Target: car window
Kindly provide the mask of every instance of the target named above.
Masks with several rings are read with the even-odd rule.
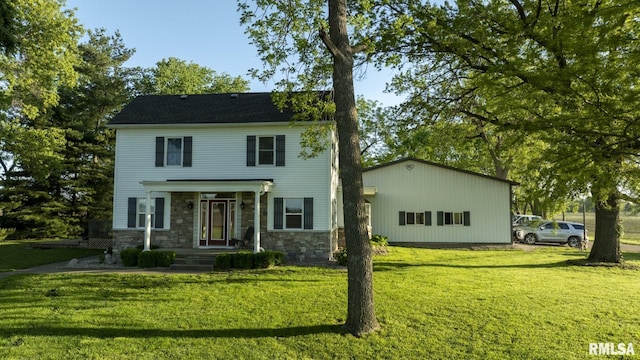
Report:
[[[544,225],[544,228],[547,229],[553,229],[555,228],[555,224],[553,223],[548,223]]]
[[[578,230],[584,230],[584,226],[581,224],[573,224],[573,227]]]
[[[558,223],[560,229],[564,229],[566,230],[570,229],[568,224],[564,223]]]

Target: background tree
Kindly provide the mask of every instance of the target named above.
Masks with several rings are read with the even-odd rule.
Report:
[[[54,192],[65,206],[64,218],[73,226],[73,233],[86,232],[88,220],[111,220],[115,139],[114,131],[106,127],[108,120],[133,98],[133,84],[139,73],[139,69],[124,67],[125,62],[133,55],[134,51],[126,47],[119,33],[109,36],[104,29],[87,32],[88,42],[79,45],[82,62],[77,69],[80,76],[77,86],[65,88],[60,92],[60,104],[55,109],[50,119],[51,126],[62,129],[65,133],[66,145],[63,153],[63,166],[51,181]]]
[[[254,76],[266,81],[277,74],[284,76],[277,84],[279,89],[289,96],[295,90],[302,90],[304,95],[326,89],[329,85],[333,88],[335,111],[335,122],[338,136],[339,156],[339,168],[343,187],[346,246],[348,255],[348,296],[346,329],[353,334],[360,335],[375,331],[379,326],[375,316],[373,293],[373,274],[371,249],[366,228],[362,179],[361,155],[358,132],[358,122],[353,83],[353,70],[357,55],[367,48],[363,45],[351,46],[347,28],[357,31],[363,24],[355,11],[348,13],[346,0],[328,0],[328,10],[326,0],[301,1],[256,0],[254,4],[239,0],[242,24],[247,25],[247,32],[256,46],[265,66],[265,71],[254,71]],[[325,107],[318,111],[311,110],[312,113],[325,113]],[[294,96],[290,102],[297,102]]]
[[[545,187],[568,198],[590,191],[596,204],[596,239],[589,257],[592,261],[620,262],[621,258],[619,236],[619,201],[622,196],[638,199],[638,175],[637,158],[640,148],[638,67],[635,60],[640,50],[638,14],[640,10],[640,3],[611,0],[583,3],[559,0],[546,3],[526,0],[457,1],[455,5],[433,6],[416,1],[406,0],[376,8],[379,27],[368,34],[378,39],[380,54],[395,54],[389,61],[399,64],[401,59],[415,63],[429,62],[442,67],[451,64],[464,71],[465,81],[461,84],[469,91],[491,96],[492,108],[515,112],[524,116],[489,119],[500,129],[518,130],[534,134],[548,145],[543,154],[549,166]]]
[[[74,66],[78,63],[77,42],[82,32],[71,10],[63,10],[63,2],[54,0],[40,1],[17,0],[3,3],[3,22],[10,25],[11,37],[3,39],[4,45],[14,46],[13,51],[0,52],[0,77],[3,85],[0,92],[0,206],[4,212],[3,221],[6,227],[14,227],[11,222],[18,221],[26,228],[40,217],[35,211],[23,211],[19,216],[11,217],[7,215],[21,207],[28,206],[35,199],[48,198],[47,193],[30,187],[33,183],[45,181],[51,171],[60,165],[61,157],[58,152],[64,142],[62,132],[46,126],[46,113],[59,102],[58,89],[62,86],[72,86],[78,78]],[[54,211],[59,205],[51,204]]]
[[[234,92],[245,92],[249,90],[249,82],[239,77],[233,77],[225,73],[219,75],[213,70],[197,64],[172,57],[157,62],[155,67],[148,70],[147,79],[148,88],[143,91],[149,94],[173,94],[177,95],[184,94],[227,93]]]
[[[13,52],[17,46],[17,39],[16,35],[17,31],[16,10],[12,3],[8,1],[4,1],[0,3],[0,52],[7,54]]]
[[[56,132],[62,140],[54,150],[55,162],[48,164],[45,175],[39,173],[41,167],[23,166],[19,177],[12,180],[12,187],[6,189],[13,199],[19,196],[20,201],[14,202],[10,212],[5,214],[4,221],[9,222],[17,229],[16,237],[39,237],[51,238],[77,236],[86,231],[88,219],[107,219],[111,218],[113,177],[114,133],[105,127],[108,119],[123,107],[131,97],[131,81],[134,71],[123,67],[124,62],[133,54],[132,50],[125,48],[119,35],[108,36],[101,30],[87,32],[88,41],[78,45],[81,61],[76,67],[78,81],[72,86],[62,86],[58,88],[59,104],[38,117],[39,124],[49,132]],[[26,148],[25,153],[36,155]]]
[[[390,132],[387,126],[393,122],[388,119],[395,119],[394,109],[389,107],[384,107],[378,101],[368,100],[361,96],[356,99],[359,123],[359,132],[360,146],[363,166],[368,167],[372,166],[384,161],[387,156],[388,150],[384,141],[391,138]]]

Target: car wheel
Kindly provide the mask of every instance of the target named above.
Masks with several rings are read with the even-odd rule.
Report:
[[[571,237],[570,236],[567,242],[568,245],[575,248],[578,248],[580,244],[580,240],[578,237],[574,236]]]
[[[525,235],[524,240],[525,243],[531,245],[535,244],[536,240],[536,238],[535,234],[531,233]]]

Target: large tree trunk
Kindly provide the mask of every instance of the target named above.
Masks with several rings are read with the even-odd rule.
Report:
[[[617,193],[614,192],[603,201],[597,201],[595,204],[595,219],[596,223],[595,234],[595,240],[589,255],[588,260],[594,262],[603,262],[618,263],[622,262],[622,255],[620,249],[620,233],[621,225],[619,217],[619,201]]]
[[[361,163],[356,106],[353,79],[353,50],[349,43],[347,28],[347,12],[345,0],[329,0],[329,15],[330,39],[335,48],[330,50],[334,57],[333,78],[336,112],[335,116],[337,125],[339,152],[339,169],[342,180],[346,245],[348,260],[348,300],[346,328],[349,332],[357,336],[372,332],[379,328],[375,314],[373,290],[373,278],[372,253],[366,226]]]

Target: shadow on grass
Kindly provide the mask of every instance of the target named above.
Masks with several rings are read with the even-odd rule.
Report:
[[[489,265],[491,264],[475,265],[447,264],[443,263],[410,263],[388,262],[376,262],[373,267],[374,271],[390,271],[404,268],[419,267],[426,267],[424,268],[433,267],[451,268],[470,269],[480,269],[485,268],[489,269],[494,268],[498,269],[501,268],[523,268],[527,269],[538,268],[558,268],[576,266],[568,260],[549,263],[531,264],[507,264]]]
[[[309,326],[297,326],[277,329],[269,328],[247,329],[210,329],[188,330],[174,329],[170,330],[156,329],[99,328],[83,327],[61,327],[45,326],[33,328],[4,328],[0,333],[3,337],[14,336],[76,336],[100,338],[113,338],[117,337],[134,338],[166,337],[175,338],[285,338],[303,335],[328,334],[347,334],[342,325],[311,325]]]
[[[436,267],[449,268],[472,269],[480,269],[485,268],[489,269],[510,268],[521,268],[525,269],[544,268],[560,268],[591,265],[587,259],[585,253],[568,252],[564,255],[570,256],[579,257],[555,262],[545,263],[521,264],[496,264],[468,265],[458,264],[436,263],[418,263],[390,262],[376,261],[373,266],[374,271],[391,271],[404,268],[421,267]],[[640,253],[623,253],[623,257],[625,261],[640,261]],[[610,266],[616,266],[627,269],[640,269],[640,266],[635,264],[627,264],[620,266],[615,264]]]

